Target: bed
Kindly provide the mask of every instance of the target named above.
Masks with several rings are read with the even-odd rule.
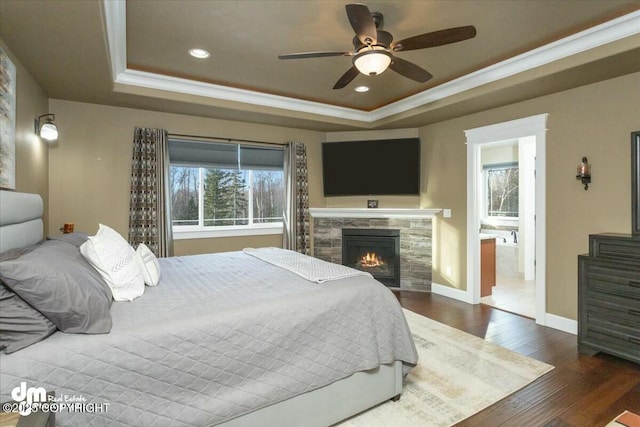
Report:
[[[108,333],[73,333],[57,331],[44,339],[10,354],[0,354],[0,400],[7,401],[21,382],[55,392],[57,401],[81,402],[77,411],[61,411],[55,415],[58,425],[184,426],[331,425],[402,393],[402,379],[418,359],[406,320],[394,295],[383,285],[366,275],[311,281],[259,255],[257,250],[158,259],[162,276],[157,287],[145,287],[143,295],[131,301],[110,301]],[[26,247],[42,240],[42,202],[38,195],[0,191],[0,251]],[[54,240],[47,244],[59,252],[79,250],[72,243]],[[309,257],[290,253],[297,261],[327,268]],[[277,256],[281,250],[273,249],[266,255]]]

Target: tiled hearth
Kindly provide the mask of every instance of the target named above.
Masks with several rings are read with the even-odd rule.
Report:
[[[401,289],[426,291],[431,291],[432,267],[432,218],[440,209],[366,209],[312,208],[310,212],[313,219],[313,255],[318,258],[339,264],[342,262],[342,228],[363,228],[400,229],[400,277]]]

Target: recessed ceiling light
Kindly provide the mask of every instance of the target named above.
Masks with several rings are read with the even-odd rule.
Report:
[[[198,48],[194,48],[189,50],[189,54],[194,57],[200,59],[202,59],[210,57],[210,53],[206,50]]]
[[[358,86],[357,88],[356,86],[354,90],[361,93],[366,92],[370,90],[370,88],[366,86]]]

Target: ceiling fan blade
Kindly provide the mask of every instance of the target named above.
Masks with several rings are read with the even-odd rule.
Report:
[[[423,83],[429,80],[433,77],[430,73],[418,66],[408,61],[404,60],[400,58],[394,57],[389,67],[394,71],[408,78],[418,82]]]
[[[346,9],[347,15],[351,25],[357,37],[363,45],[375,45],[377,42],[377,31],[375,22],[367,6],[362,4],[346,4]]]
[[[306,52],[300,53],[282,54],[277,57],[282,60],[293,59],[297,59],[312,58],[323,57],[346,56],[350,56],[354,53],[350,52],[335,52],[328,51],[324,52]]]
[[[341,89],[348,85],[353,79],[358,76],[359,72],[355,66],[352,66],[348,71],[344,73],[336,83],[333,88],[334,89]]]
[[[476,34],[476,28],[473,26],[463,26],[422,34],[399,41],[392,44],[392,49],[395,51],[404,51],[420,49],[434,47],[457,42],[473,38]]]

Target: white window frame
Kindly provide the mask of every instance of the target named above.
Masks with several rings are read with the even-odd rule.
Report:
[[[249,213],[249,225],[220,226],[204,226],[204,175],[205,167],[198,167],[198,225],[172,225],[173,236],[174,240],[244,236],[269,235],[279,235],[283,234],[283,222],[263,223],[253,224],[253,170],[247,170],[249,177],[249,191],[248,206],[250,206]],[[178,164],[172,164],[169,166],[182,167]]]

